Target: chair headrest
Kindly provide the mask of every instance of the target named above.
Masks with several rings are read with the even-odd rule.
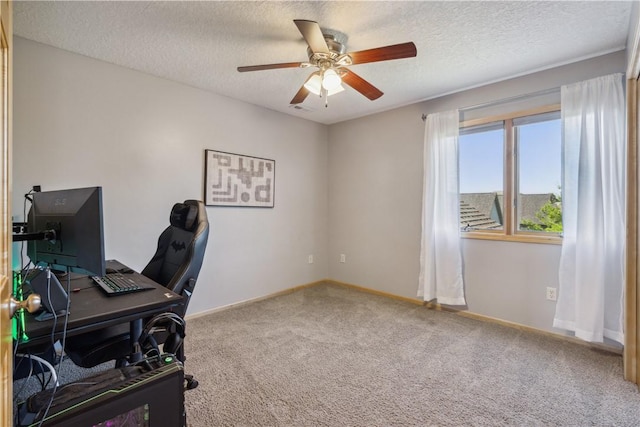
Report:
[[[196,205],[187,204],[183,203],[176,203],[173,207],[171,211],[170,217],[170,221],[171,225],[188,231],[192,230],[196,224],[198,210]]]

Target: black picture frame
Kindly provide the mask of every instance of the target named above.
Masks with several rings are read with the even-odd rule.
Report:
[[[205,169],[204,198],[206,206],[225,206],[273,208],[275,204],[275,160],[240,154],[207,149],[205,153]]]

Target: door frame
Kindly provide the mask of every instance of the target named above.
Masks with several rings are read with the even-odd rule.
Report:
[[[0,384],[0,425],[7,426],[13,425],[13,355],[12,322],[9,316],[9,301],[12,290],[12,252],[11,248],[12,242],[11,192],[12,188],[11,180],[12,174],[12,131],[11,126],[12,94],[12,4],[9,0],[1,0],[0,5],[0,144],[1,193],[2,197],[0,204],[0,250],[2,255],[0,259],[0,369],[1,373]]]
[[[639,246],[640,239],[639,214],[640,187],[639,183],[638,150],[640,133],[638,129],[640,120],[639,116],[640,86],[638,79],[640,75],[640,24],[636,24],[627,46],[628,54],[628,60],[626,77],[627,113],[627,219],[625,310],[625,338],[623,354],[624,372],[624,379],[640,385],[640,277],[637,266],[640,261]],[[632,14],[632,22],[638,14],[637,9]]]

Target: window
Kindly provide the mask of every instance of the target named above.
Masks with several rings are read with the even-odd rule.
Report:
[[[459,142],[460,224],[464,236],[481,238],[549,242],[559,242],[562,231],[561,176],[562,169],[561,156],[561,126],[559,106],[555,105],[526,112],[485,119],[479,119],[461,123]]]

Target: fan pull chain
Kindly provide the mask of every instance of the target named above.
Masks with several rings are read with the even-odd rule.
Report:
[[[325,100],[325,108],[328,108],[328,91],[323,87],[322,86],[320,93],[320,97],[324,96]]]

